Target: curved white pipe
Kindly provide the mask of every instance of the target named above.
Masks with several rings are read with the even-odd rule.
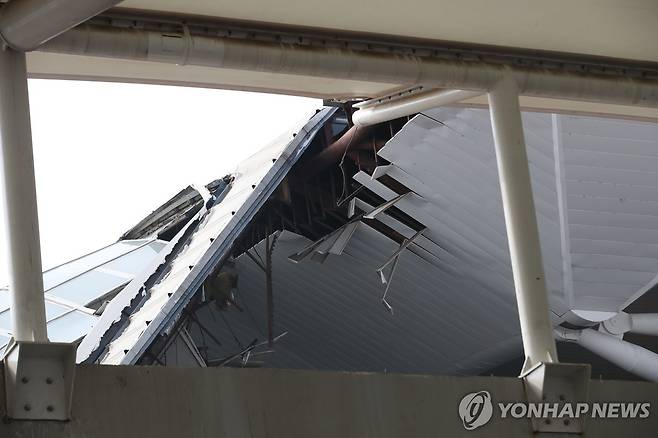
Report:
[[[358,126],[363,126],[372,125],[416,113],[433,108],[458,102],[482,95],[482,91],[454,90],[435,90],[425,93],[411,96],[390,102],[370,106],[357,110],[352,116],[353,123]]]
[[[651,381],[658,382],[658,354],[637,345],[622,340],[614,336],[591,329],[585,329],[581,331],[570,330],[561,328],[557,330],[557,333],[562,339],[575,342],[594,353],[602,357],[623,369],[629,372]]]
[[[654,107],[658,107],[658,83],[635,79],[533,70],[473,62],[451,61],[408,55],[383,54],[345,49],[295,45],[286,43],[272,43],[231,38],[191,35],[187,32],[177,35],[169,33],[127,28],[117,28],[86,25],[72,29],[42,46],[40,50],[50,52],[192,65],[254,71],[293,74],[399,84],[420,84],[432,88],[462,89],[487,91],[503,77],[511,75],[517,84],[521,95]]]
[[[14,49],[20,51],[32,50],[50,39],[121,2],[121,0],[12,0],[0,10],[0,36],[5,43]]]

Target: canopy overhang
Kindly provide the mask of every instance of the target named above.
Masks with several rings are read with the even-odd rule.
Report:
[[[374,52],[392,57],[428,57],[446,61],[460,61],[534,70],[561,71],[581,76],[583,80],[600,77],[655,82],[658,77],[658,50],[650,42],[657,38],[658,6],[650,0],[601,2],[592,0],[569,5],[568,12],[559,2],[545,2],[529,8],[521,0],[506,0],[504,4],[479,1],[476,7],[472,3],[419,1],[381,5],[371,0],[356,3],[311,1],[300,4],[286,0],[272,4],[260,1],[245,4],[223,1],[178,2],[165,0],[129,0],[87,22],[112,28],[158,30],[173,37],[200,36],[285,45],[295,50],[323,46],[336,51],[337,60],[347,61],[342,55],[355,51]],[[414,81],[394,70],[387,78],[350,77],[288,68],[275,71],[256,66],[194,65],[183,59],[156,62],[115,53],[112,58],[88,52],[89,46],[54,51],[47,45],[28,54],[28,70],[31,77],[181,85],[290,94],[326,99],[349,100],[395,93],[422,84],[424,78]],[[525,96],[521,103],[524,109],[545,111],[617,116],[658,120],[658,111],[651,105],[599,101],[595,103],[557,96]],[[467,105],[486,105],[486,99],[481,97],[465,101]]]

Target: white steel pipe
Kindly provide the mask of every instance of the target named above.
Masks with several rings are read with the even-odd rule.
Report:
[[[8,48],[0,51],[0,127],[2,186],[6,224],[6,235],[10,281],[11,306],[14,340],[21,341],[47,342],[47,337],[36,195],[29,108],[25,54]]]
[[[621,312],[611,318],[602,322],[603,328],[608,332],[614,335],[622,335],[628,332],[647,335],[658,336],[658,313],[648,313],[630,314],[623,312]]]
[[[637,345],[622,340],[617,337],[591,329],[585,329],[580,331],[560,329],[557,334],[565,340],[574,342],[629,372],[651,381],[658,382],[658,354]]]
[[[390,102],[364,107],[353,113],[352,118],[353,123],[358,126],[368,126],[421,112],[432,108],[455,103],[482,95],[481,91],[455,90],[435,90],[425,93],[411,96]]]
[[[503,206],[522,337],[526,360],[522,374],[542,362],[557,362],[556,348],[549,313],[549,309],[539,237],[519,103],[517,86],[513,78],[509,77],[496,84],[489,93],[489,102]]]
[[[32,50],[50,39],[119,3],[122,0],[12,0],[0,10],[0,37],[11,47],[20,51]]]
[[[639,314],[630,314],[631,322],[631,326],[629,331],[633,333],[649,335],[658,336],[658,314],[654,313],[643,313]]]
[[[91,25],[82,25],[70,30],[46,43],[39,50],[60,53],[233,69],[347,79],[398,84],[420,84],[432,88],[460,89],[487,91],[504,76],[513,76],[522,95],[654,107],[658,107],[658,83],[636,79],[564,73],[508,67],[477,62],[452,61],[409,55],[386,54],[353,50],[257,41],[232,38],[191,35],[187,32],[176,34],[138,29]]]

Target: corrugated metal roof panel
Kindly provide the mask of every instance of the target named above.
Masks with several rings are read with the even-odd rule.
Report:
[[[285,231],[279,238],[273,254],[273,275],[275,319],[275,333],[288,332],[275,346],[276,353],[268,358],[268,366],[288,366],[327,369],[454,374],[479,372],[519,354],[521,349],[513,293],[500,298],[465,277],[447,276],[445,272],[409,251],[403,251],[387,297],[395,310],[392,315],[382,306],[381,298],[384,288],[375,269],[399,248],[394,241],[360,223],[341,256],[331,255],[321,264],[306,260],[296,265],[287,258],[310,243],[307,239]],[[239,278],[239,299],[253,315],[265,315],[264,275],[261,269],[245,255],[236,261]],[[246,318],[238,312],[225,312],[233,328],[239,331]],[[208,317],[203,321],[222,333],[223,324]],[[265,248],[262,242],[256,249],[262,254]],[[481,355],[480,359],[468,360],[474,355]]]
[[[658,128],[656,124],[608,119],[525,113],[523,118],[545,270],[553,311],[561,316],[568,308],[617,311],[658,273],[658,204],[654,188],[658,188],[658,166],[652,147],[658,138]],[[421,208],[439,221],[428,231],[438,243],[455,251],[465,265],[508,278],[497,287],[508,288],[511,280],[501,201],[489,115],[487,110],[440,108],[415,117],[378,153],[392,163],[386,174],[405,184],[432,204]],[[381,185],[357,175],[358,180],[387,199],[392,195]],[[413,217],[422,217],[423,212],[402,201],[398,207]]]
[[[658,125],[650,123],[580,117],[555,116],[564,157],[569,229],[574,286],[574,308],[591,310],[619,310],[658,273],[658,184]]]

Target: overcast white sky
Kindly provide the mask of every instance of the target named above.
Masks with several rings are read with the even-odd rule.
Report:
[[[295,97],[217,90],[164,86],[45,80],[29,80],[29,86],[43,265],[47,269],[116,241],[121,234],[179,191],[191,183],[204,184],[231,172],[240,161],[264,146],[302,118],[309,116],[322,105],[321,101]],[[8,282],[4,215],[0,215],[0,287]]]

